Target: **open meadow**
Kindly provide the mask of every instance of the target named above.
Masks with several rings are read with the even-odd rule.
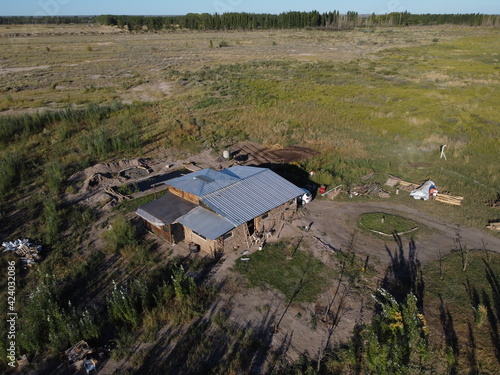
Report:
[[[30,368],[44,368],[40,373],[65,374],[68,368],[59,361],[62,352],[83,337],[100,343],[110,339],[115,349],[101,365],[101,374],[192,373],[356,374],[362,365],[371,373],[393,373],[386,356],[407,366],[408,373],[494,374],[500,363],[499,331],[500,309],[500,233],[485,229],[488,223],[500,221],[500,32],[498,28],[446,26],[367,27],[344,30],[293,29],[289,30],[125,32],[117,27],[94,25],[0,25],[0,240],[29,237],[44,245],[44,260],[33,268],[19,270],[17,304],[19,312],[18,354],[29,354]],[[334,203],[319,195],[264,252],[250,254],[250,263],[231,266],[240,256],[236,251],[216,260],[189,255],[187,248],[171,246],[135,227],[134,208],[153,199],[152,195],[110,206],[108,201],[91,201],[79,193],[86,187],[75,177],[104,164],[111,178],[119,179],[119,171],[107,166],[141,157],[152,165],[179,165],[193,159],[202,167],[216,166],[222,151],[240,142],[254,142],[275,150],[293,146],[307,147],[314,156],[277,169],[326,187],[343,186]],[[383,185],[390,175],[418,184],[430,178],[440,191],[464,197],[460,206],[412,199],[407,192]],[[389,191],[390,199],[348,193],[369,182]],[[362,226],[387,229],[388,237],[374,235]],[[3,253],[0,262],[3,270],[15,257]],[[1,279],[1,296],[7,292],[6,280]],[[387,342],[375,344],[372,338],[384,336]],[[390,237],[395,227],[406,235]],[[383,286],[392,296],[376,290]]]

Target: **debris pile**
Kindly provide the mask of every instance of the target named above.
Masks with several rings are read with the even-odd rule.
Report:
[[[423,183],[419,185],[414,183],[405,181],[397,177],[390,175],[385,185],[393,187],[397,187],[397,189],[411,192],[410,195],[417,199],[427,200],[427,199],[431,198],[439,202],[454,205],[461,205],[462,201],[465,198],[462,196],[454,195],[446,193],[438,192],[438,189],[432,180],[428,180]]]
[[[486,228],[491,230],[495,230],[500,231],[500,222],[491,222]]]
[[[21,258],[21,263],[30,266],[35,263],[42,259],[41,255],[42,247],[43,246],[35,244],[28,239],[17,239],[19,240],[3,242],[2,246],[6,248],[2,252],[12,251]]]
[[[376,183],[371,183],[373,184],[358,185],[351,188],[349,192],[350,196],[366,196],[368,195],[377,196],[381,198],[389,198],[390,196],[389,192],[388,192],[383,189]]]
[[[82,340],[76,344],[72,347],[66,350],[65,353],[67,355],[69,363],[73,363],[83,359],[86,355],[91,349],[87,342],[86,342]]]

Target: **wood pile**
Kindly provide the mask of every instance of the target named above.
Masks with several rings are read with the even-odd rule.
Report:
[[[404,181],[405,180],[400,180],[398,186],[399,189],[411,192],[412,191],[416,189],[421,185],[410,182]]]
[[[465,197],[455,195],[438,193],[436,197],[435,196],[435,200],[444,203],[454,205],[461,205],[462,201]]]
[[[500,222],[493,222],[489,224],[486,228],[492,230],[499,230],[500,232]]]
[[[401,179],[395,176],[390,175],[388,179],[385,184],[385,185],[393,187],[397,185],[398,185],[401,180]]]
[[[370,184],[354,186],[349,192],[351,194],[355,196],[374,195],[380,190],[380,187],[375,182],[374,184]]]

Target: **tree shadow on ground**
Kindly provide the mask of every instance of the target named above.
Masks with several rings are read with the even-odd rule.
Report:
[[[477,347],[473,329],[471,322],[469,320],[468,325],[469,347],[468,359],[470,368],[469,375],[475,375],[480,373],[479,371],[477,359],[476,355],[476,351]]]
[[[391,259],[391,263],[387,269],[381,284],[381,287],[387,291],[395,298],[398,303],[403,303],[410,292],[414,294],[417,298],[417,305],[420,311],[423,311],[423,300],[425,287],[422,273],[421,264],[417,257],[417,249],[414,240],[410,240],[408,248],[408,254],[406,255],[404,250],[404,246],[401,237],[395,233],[393,235],[397,247],[393,254],[390,249],[386,246],[386,250]]]
[[[445,307],[444,302],[440,294],[440,318],[444,336],[445,340],[445,346],[451,350],[450,356],[452,354],[455,359],[451,365],[450,371],[449,373],[453,375],[458,373],[458,365],[456,360],[460,353],[459,343],[457,334],[455,330],[454,325],[453,318],[449,310]]]
[[[483,303],[486,308],[487,312],[487,317],[489,325],[489,331],[491,340],[497,361],[500,363],[500,338],[498,320],[494,313],[489,295],[483,289]]]
[[[182,329],[174,336],[162,337],[150,351],[140,367],[133,373],[138,374],[176,374],[191,375],[214,373],[260,373],[266,359],[271,351],[273,332],[272,328],[275,318],[275,313],[268,311],[264,314],[260,322],[256,324],[249,322],[245,324],[230,319],[231,311],[223,308],[219,309],[213,306],[209,313],[193,322],[186,330]],[[286,350],[289,340],[287,335],[278,352]]]

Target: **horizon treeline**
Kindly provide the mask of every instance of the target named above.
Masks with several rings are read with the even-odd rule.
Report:
[[[396,12],[380,15],[360,15],[356,12],[349,11],[345,14],[336,11],[321,13],[317,11],[305,12],[291,11],[278,14],[252,13],[239,12],[215,14],[203,13],[190,13],[185,15],[169,16],[104,15],[94,16],[22,16],[0,17],[0,24],[82,24],[99,23],[105,25],[116,26],[129,31],[153,31],[182,29],[199,30],[240,30],[310,28],[340,29],[353,27],[374,26],[440,25],[445,24],[476,26],[489,26],[500,27],[500,15],[489,15],[477,13],[467,14],[412,14],[408,12]]]

